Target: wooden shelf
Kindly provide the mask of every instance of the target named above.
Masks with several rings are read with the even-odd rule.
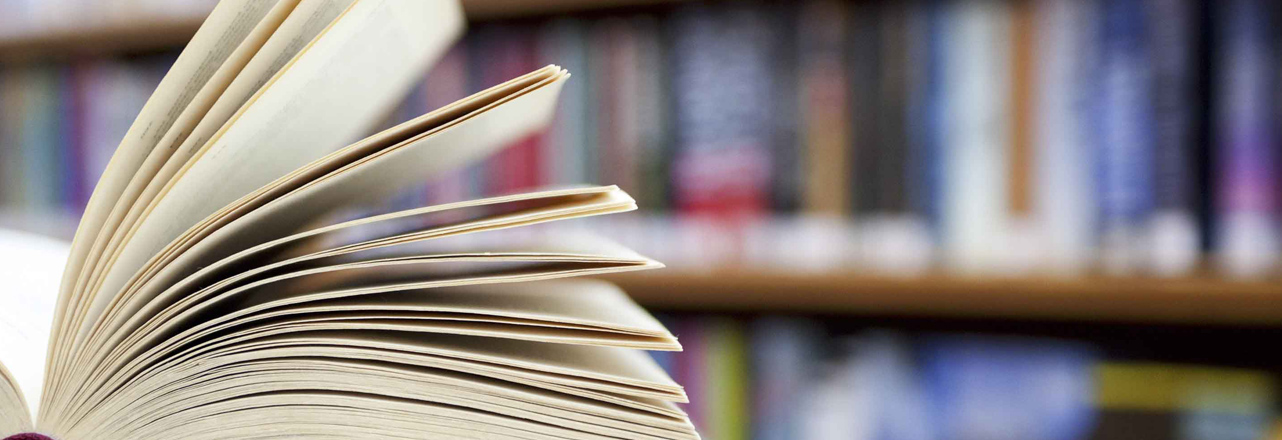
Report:
[[[181,47],[192,37],[203,21],[202,19],[185,19],[169,21],[154,21],[132,24],[119,23],[95,28],[72,29],[4,37],[0,38],[0,60],[9,61],[56,59],[88,55],[142,52]]]
[[[76,56],[153,51],[184,46],[203,21],[203,17],[143,21],[138,23],[118,23],[96,27],[42,32],[23,35],[0,37],[0,61],[14,61],[71,57]],[[675,2],[679,0],[461,0],[469,20],[476,21],[647,5]]]
[[[1282,283],[1260,281],[1227,281],[1204,277],[1173,279],[1092,277],[1080,278],[976,278],[938,274],[910,277],[880,276],[855,273],[808,274],[739,270],[717,270],[706,272],[684,272],[669,269],[606,277],[621,286],[642,305],[663,310],[831,313],[868,314],[872,315],[1106,321],[1158,323],[1282,325]]]

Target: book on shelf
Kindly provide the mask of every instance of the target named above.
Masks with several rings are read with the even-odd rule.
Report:
[[[0,301],[0,436],[61,439],[310,437],[343,438],[699,438],[686,414],[676,405],[688,396],[643,350],[680,350],[676,337],[617,288],[604,282],[564,280],[568,277],[659,268],[661,264],[601,238],[549,229],[552,222],[634,210],[635,200],[613,185],[539,189],[539,166],[532,161],[569,73],[556,65],[534,68],[533,53],[506,52],[501,63],[514,78],[486,78],[496,85],[362,139],[448,50],[464,31],[461,7],[454,1],[410,2],[378,0],[222,0],[212,11],[138,113],[97,182],[69,247],[6,232],[0,248],[15,279],[34,280],[57,269],[38,262],[65,260],[65,268],[43,288],[14,287]],[[446,177],[493,155],[517,173],[483,188],[520,192],[373,214],[369,213],[390,196],[434,177]],[[466,61],[455,54],[442,76],[457,79]],[[518,150],[499,151],[519,140]]]
[[[825,257],[807,257],[810,271],[841,267],[911,275],[939,269],[982,275],[1048,275],[1189,276],[1217,261],[1215,275],[1246,279],[1277,278],[1282,245],[1275,219],[1279,136],[1276,111],[1274,9],[1264,0],[1213,3],[1190,0],[1067,0],[920,2],[809,0],[800,3],[670,4],[531,19],[482,21],[448,53],[399,110],[379,114],[388,126],[535,67],[555,62],[575,74],[562,89],[555,121],[511,150],[429,181],[391,200],[396,207],[435,203],[548,184],[617,183],[657,216],[651,221],[609,217],[600,228],[637,230],[634,248],[688,234],[705,241],[681,259],[700,265],[740,266],[764,235],[814,237]],[[134,48],[87,57],[17,60],[0,65],[0,200],[4,210],[61,211],[78,216],[99,174],[129,122],[174,55]],[[811,253],[806,246],[774,246],[765,265],[803,266],[793,255]],[[63,2],[24,2],[40,10]],[[50,141],[59,149],[35,148]]]
[[[1217,219],[1214,244],[1223,270],[1230,275],[1249,276],[1270,272],[1276,268],[1278,256],[1282,254],[1282,237],[1278,225],[1279,144],[1277,124],[1278,46],[1278,12],[1272,2],[1252,0],[1236,0],[1215,4],[1215,17],[1219,23],[1216,43],[1223,69],[1214,80],[1219,87],[1215,103],[1216,147],[1212,164],[1218,198],[1214,208]]]

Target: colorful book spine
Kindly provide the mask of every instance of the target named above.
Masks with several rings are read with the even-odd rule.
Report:
[[[1038,258],[1041,254],[1039,239],[1039,226],[1033,210],[1036,173],[1033,142],[1035,56],[1038,46],[1035,18],[1036,3],[1029,1],[1020,1],[1011,3],[1010,54],[1010,155],[1007,164],[1008,184],[1006,207],[1009,214],[1007,250],[1008,270],[1014,273],[1024,273],[1039,266]]]
[[[806,1],[799,16],[798,61],[800,87],[798,109],[801,114],[799,148],[805,148],[804,203],[808,213],[830,216],[844,215],[849,209],[851,163],[847,148],[850,132],[848,123],[846,67],[843,61],[847,14],[844,1]]]
[[[695,427],[701,432],[706,432],[712,417],[706,409],[714,402],[709,392],[708,362],[709,336],[699,318],[685,318],[677,321],[673,333],[679,337],[683,347],[683,351],[675,355],[673,363],[674,379],[683,385],[689,398],[689,403],[685,405],[685,410]]]
[[[742,324],[732,318],[716,317],[706,321],[706,347],[708,351],[705,376],[708,381],[705,391],[709,393],[705,409],[707,420],[706,438],[718,440],[748,440],[751,415],[749,404],[752,398],[749,393],[747,340]]]
[[[712,11],[708,6],[691,6],[678,12],[674,18],[673,81],[678,149],[673,157],[672,176],[677,205],[684,213],[727,218],[759,217],[767,209],[771,176],[769,142],[770,112],[769,65],[761,30],[767,23],[760,10],[739,6],[732,10]]]
[[[598,73],[601,81],[594,83],[593,104],[599,125],[596,146],[600,151],[599,180],[604,183],[615,184],[623,188],[640,188],[639,161],[639,127],[637,119],[636,98],[638,91],[640,74],[637,59],[638,46],[636,33],[630,21],[620,19],[597,22],[592,31],[592,45],[595,53],[593,71]]]
[[[1222,269],[1231,275],[1247,277],[1260,276],[1275,266],[1282,251],[1279,240],[1277,204],[1278,200],[1278,124],[1276,113],[1278,62],[1277,21],[1272,2],[1264,0],[1232,0],[1219,3],[1219,64],[1221,68],[1216,84],[1220,94],[1217,104],[1215,176],[1218,251]]]
[[[1210,439],[1238,439],[1242,440],[1267,438],[1278,401],[1274,377],[1262,371],[1168,364],[1125,362],[1105,362],[1094,367],[1094,404],[1100,414],[1089,440],[1117,440],[1141,438]]]
[[[1145,229],[1153,209],[1154,200],[1153,177],[1153,116],[1150,92],[1151,78],[1149,67],[1151,59],[1145,40],[1146,11],[1141,0],[1104,1],[1102,14],[1103,40],[1101,88],[1101,111],[1102,147],[1100,160],[1101,192],[1102,262],[1106,273],[1128,274],[1142,268],[1146,257]]]

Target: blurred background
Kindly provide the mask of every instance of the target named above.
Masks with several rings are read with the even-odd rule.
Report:
[[[1282,6],[1268,0],[1008,0],[824,1],[462,0],[471,23],[466,37],[431,70],[385,125],[398,123],[548,63],[571,70],[554,126],[469,169],[421,183],[391,203],[415,206],[566,183],[618,184],[639,199],[640,211],[565,226],[601,231],[670,266],[664,271],[611,278],[670,325],[687,350],[655,356],[691,393],[690,411],[705,438],[716,440],[851,439],[901,440],[1244,439],[1282,438],[1278,409],[1282,300],[1278,203],[1282,200]],[[0,225],[68,239],[98,177],[130,123],[214,1],[0,0]]]

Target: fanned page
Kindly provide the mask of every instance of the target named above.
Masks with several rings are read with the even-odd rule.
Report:
[[[5,296],[1,311],[0,436],[32,430],[60,439],[386,438],[693,439],[699,436],[678,404],[689,398],[643,350],[681,350],[675,337],[615,285],[574,277],[659,268],[663,265],[599,237],[565,233],[553,223],[635,210],[635,201],[620,188],[605,185],[556,188],[387,212],[377,208],[398,191],[486,158],[502,147],[547,127],[569,73],[557,66],[546,66],[360,140],[462,33],[464,21],[457,1],[343,0],[222,0],[189,43],[122,141],[86,208],[57,289],[58,296]]]

